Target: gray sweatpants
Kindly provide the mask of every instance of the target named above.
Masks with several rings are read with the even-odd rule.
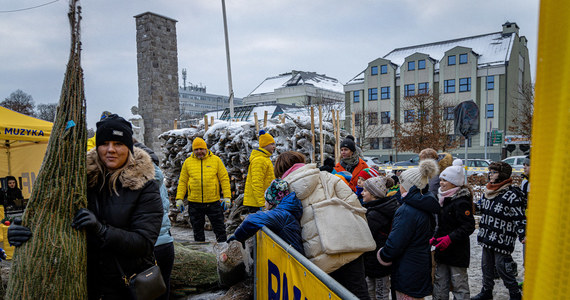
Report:
[[[377,278],[370,277],[366,276],[366,280],[368,287],[368,292],[371,300],[388,300],[390,295],[390,277],[388,276]]]
[[[436,268],[434,281],[433,296],[434,300],[449,300],[450,284],[453,288],[454,299],[459,300],[470,299],[470,293],[468,279],[467,268],[458,267],[437,263]]]

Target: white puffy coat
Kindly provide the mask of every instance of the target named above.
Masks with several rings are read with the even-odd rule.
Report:
[[[289,183],[291,191],[296,193],[303,206],[303,215],[301,220],[303,244],[305,253],[307,258],[327,273],[333,272],[345,264],[355,259],[365,252],[374,250],[376,246],[367,224],[365,215],[366,209],[362,208],[354,192],[339,177],[327,172],[320,172],[315,164],[308,164],[287,175],[284,179]],[[327,190],[329,197],[325,196]]]

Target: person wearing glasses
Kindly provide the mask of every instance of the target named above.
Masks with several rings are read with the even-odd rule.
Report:
[[[489,164],[489,181],[484,190],[484,194],[481,201],[481,217],[479,225],[478,242],[483,248],[481,266],[483,283],[481,292],[471,299],[483,300],[493,298],[492,292],[494,285],[494,273],[495,267],[509,292],[511,299],[522,299],[521,291],[516,279],[517,271],[516,264],[513,260],[512,256],[517,236],[523,245],[526,241],[525,234],[526,223],[524,193],[514,185],[511,178],[512,168],[509,164],[500,161]]]

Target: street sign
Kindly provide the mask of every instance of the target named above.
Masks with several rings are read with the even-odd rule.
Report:
[[[503,132],[498,130],[493,130],[491,133],[491,141],[492,145],[497,144],[501,144],[502,142],[503,136]]]

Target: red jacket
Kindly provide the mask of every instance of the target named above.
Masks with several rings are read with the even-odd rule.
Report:
[[[358,174],[363,170],[370,167],[360,158],[359,157],[359,161],[352,173],[352,177],[349,183],[349,187],[354,191],[356,191],[356,188],[358,180]],[[335,171],[337,172],[348,171],[342,167],[340,163],[337,163],[335,167]]]

